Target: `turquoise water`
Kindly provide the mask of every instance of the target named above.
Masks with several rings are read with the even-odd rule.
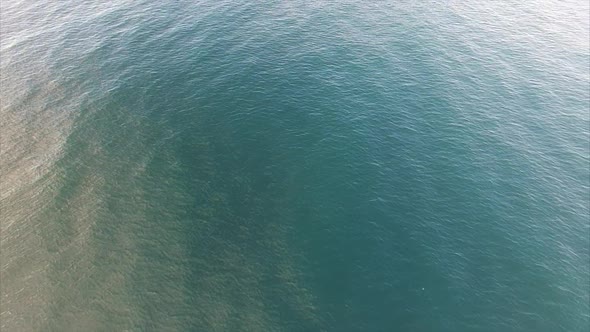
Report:
[[[307,2],[251,1],[21,1],[1,1],[0,92],[1,331],[539,331],[587,331],[590,326],[590,105],[589,3],[581,0],[516,2],[452,1]]]

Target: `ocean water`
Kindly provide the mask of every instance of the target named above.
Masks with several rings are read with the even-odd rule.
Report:
[[[2,331],[423,331],[574,332],[590,329],[590,97],[589,2],[580,0],[484,1],[467,0],[433,1],[211,1],[92,1],[2,0],[0,10],[0,287],[0,326]]]

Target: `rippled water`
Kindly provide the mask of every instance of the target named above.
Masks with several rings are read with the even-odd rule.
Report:
[[[1,1],[0,91],[1,325],[3,331],[582,331],[590,328],[590,114],[589,5],[587,1],[376,1],[174,1]]]

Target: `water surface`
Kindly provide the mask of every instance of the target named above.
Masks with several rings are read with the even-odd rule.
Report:
[[[587,331],[590,326],[590,114],[589,6],[587,1],[406,1],[357,2],[344,0],[307,2],[217,1],[21,1],[1,1],[0,175],[1,325],[2,331]]]

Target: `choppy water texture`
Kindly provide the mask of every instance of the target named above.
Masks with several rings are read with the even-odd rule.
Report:
[[[1,0],[1,154],[1,331],[504,331],[588,331],[590,323],[589,3],[581,0],[485,1],[72,1]]]

